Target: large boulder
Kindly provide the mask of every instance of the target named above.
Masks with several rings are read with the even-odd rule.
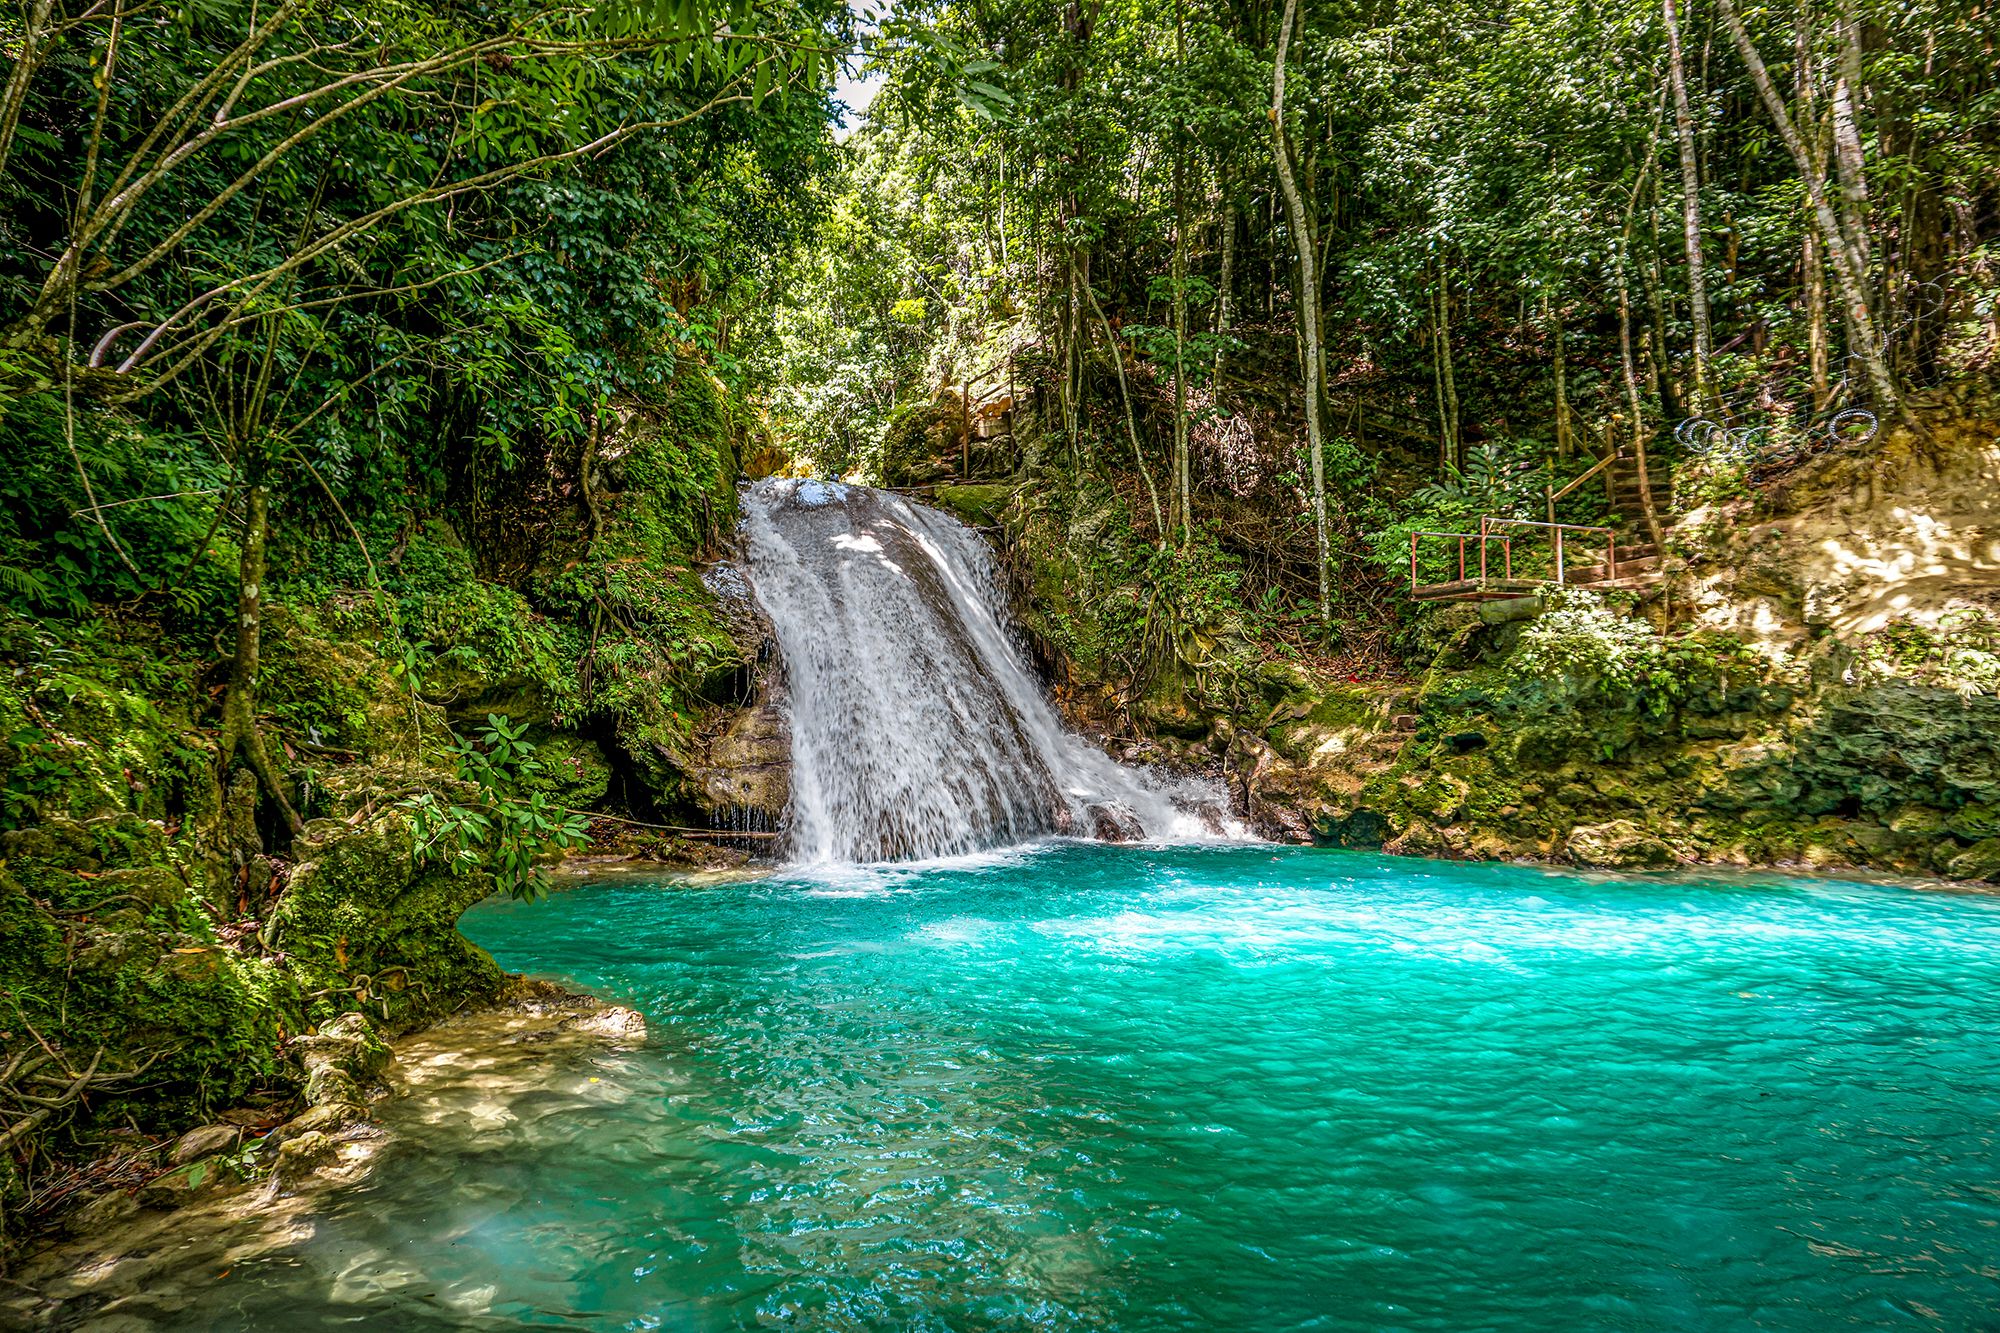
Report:
[[[1680,858],[1665,841],[1649,833],[1632,821],[1620,819],[1572,829],[1565,843],[1565,852],[1572,861],[1584,867],[1623,869],[1646,868],[1663,868],[1677,864]]]

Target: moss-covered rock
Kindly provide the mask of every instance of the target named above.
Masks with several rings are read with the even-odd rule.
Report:
[[[394,809],[377,814],[356,829],[334,820],[312,821],[294,847],[301,857],[266,929],[269,944],[285,953],[304,990],[315,997],[314,1012],[329,1015],[359,1003],[396,1028],[421,1023],[498,992],[504,975],[489,955],[456,932],[456,922],[465,909],[493,891],[491,876],[448,864],[421,860],[408,819]]]
[[[893,487],[930,484],[955,475],[965,423],[963,406],[956,396],[941,393],[934,401],[905,403],[893,411],[883,438],[880,468],[882,484]]]

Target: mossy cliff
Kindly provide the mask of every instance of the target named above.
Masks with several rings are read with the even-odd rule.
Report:
[[[266,612],[260,722],[306,828],[295,838],[248,773],[218,764],[218,702],[230,665],[200,614],[83,607],[63,616],[0,610],[0,986],[0,1202],[16,1235],[25,1209],[45,1214],[65,1164],[104,1154],[131,1156],[249,1096],[280,1106],[303,1091],[298,1039],[342,1012],[359,1012],[394,1033],[493,997],[505,979],[493,960],[456,932],[459,914],[496,887],[480,860],[417,828],[409,803],[424,796],[444,805],[481,799],[461,772],[460,747],[496,714],[536,747],[517,794],[555,809],[654,820],[701,817],[701,784],[689,776],[698,735],[743,692],[741,668],[756,651],[700,576],[733,525],[739,447],[746,437],[720,385],[691,360],[654,401],[625,403],[578,454],[555,451],[405,509],[352,514],[352,529],[305,502],[278,515]]]

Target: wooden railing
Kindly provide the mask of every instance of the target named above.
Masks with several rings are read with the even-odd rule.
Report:
[[[1600,535],[1605,541],[1605,562],[1602,577],[1609,579],[1617,576],[1616,532],[1608,527],[1484,517],[1477,533],[1421,531],[1411,533],[1410,560],[1411,593],[1424,589],[1419,568],[1420,546],[1425,540],[1456,542],[1457,583],[1468,584],[1475,581],[1474,555],[1476,551],[1476,583],[1486,585],[1492,578],[1490,549],[1495,542],[1500,546],[1501,582],[1513,584],[1513,536],[1507,529],[1524,528],[1548,532],[1553,559],[1553,583],[1568,583],[1570,547],[1575,536]]]
[[[1418,569],[1419,541],[1424,538],[1437,538],[1457,541],[1458,582],[1468,581],[1467,542],[1478,542],[1478,578],[1483,583],[1489,576],[1488,545],[1492,542],[1500,542],[1502,549],[1503,579],[1512,579],[1512,538],[1495,534],[1452,533],[1437,531],[1420,531],[1411,533],[1410,567],[1412,592],[1420,586]]]
[[[1615,530],[1608,527],[1486,517],[1481,519],[1481,535],[1486,536],[1501,528],[1522,527],[1551,531],[1554,562],[1554,582],[1561,584],[1566,583],[1565,546],[1565,533],[1598,534],[1604,536],[1606,547],[1606,563],[1605,578],[1616,578]]]

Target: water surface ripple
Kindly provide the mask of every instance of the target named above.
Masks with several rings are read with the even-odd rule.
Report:
[[[397,1327],[549,1325],[612,1329],[1771,1329],[2000,1327],[2000,899],[1774,877],[1626,879],[1277,848],[1137,849],[1068,845],[980,860],[700,887],[625,877],[582,885],[541,904],[488,904],[464,923],[505,964],[567,979],[643,1009],[652,1024],[647,1048],[592,1070],[595,1086],[553,1069],[548,1097],[424,1142],[333,1203],[307,1243],[233,1280],[282,1292],[288,1327],[391,1314]],[[406,1276],[371,1290],[371,1264]]]

